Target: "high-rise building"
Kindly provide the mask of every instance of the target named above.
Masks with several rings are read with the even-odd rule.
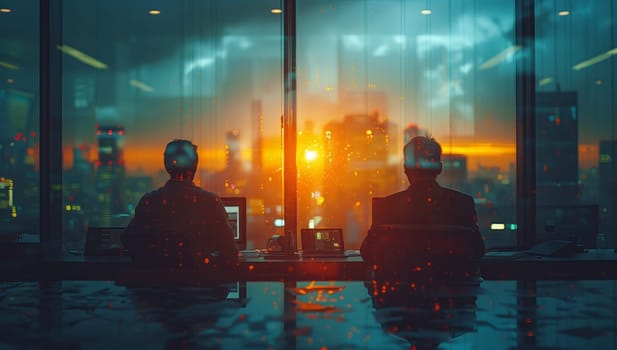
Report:
[[[537,200],[538,204],[569,203],[577,201],[579,196],[578,175],[578,113],[577,92],[555,91],[557,92],[538,92],[536,99],[537,108],[536,115],[536,170]]]
[[[123,193],[125,174],[125,165],[123,155],[124,136],[125,132],[123,127],[118,125],[111,126],[98,126],[96,132],[98,144],[98,159],[96,163],[96,185],[98,213],[93,216],[96,225],[105,226],[111,226],[115,224],[113,218],[118,216],[127,212]]]
[[[615,194],[617,190],[617,140],[605,140],[600,142],[599,149],[599,196],[598,200],[600,220],[600,230],[603,232],[613,232],[613,236],[607,237],[608,242],[611,246],[615,246],[615,242],[617,242],[617,238],[614,234],[617,227],[617,198]]]
[[[400,163],[390,164],[391,159],[402,152],[397,147],[396,136],[396,126],[387,120],[381,118],[375,113],[370,115],[362,114],[348,115],[344,117],[342,122],[332,121],[324,127],[323,137],[325,158],[324,163],[324,224],[337,227],[343,227],[346,234],[346,240],[352,244],[359,244],[370,223],[371,206],[371,197],[381,196],[394,192],[399,188],[398,177],[401,172]]]

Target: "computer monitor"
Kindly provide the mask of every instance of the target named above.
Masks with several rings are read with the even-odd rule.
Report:
[[[228,217],[230,227],[231,226],[237,246],[239,250],[245,250],[247,242],[247,216],[246,197],[220,197]]]

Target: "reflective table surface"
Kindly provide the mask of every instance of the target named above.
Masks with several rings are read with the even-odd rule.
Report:
[[[617,349],[617,282],[613,280],[551,281],[473,281],[435,285],[414,282],[402,284],[372,281],[255,281],[231,283],[210,288],[160,288],[136,286],[103,281],[18,282],[0,283],[0,349],[101,349],[124,348],[173,349],[579,349]]]

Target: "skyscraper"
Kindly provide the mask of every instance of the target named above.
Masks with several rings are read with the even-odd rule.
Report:
[[[609,246],[615,246],[617,243],[617,238],[615,235],[615,228],[617,228],[617,198],[615,194],[617,190],[617,140],[605,140],[600,142],[599,149],[599,196],[598,200],[600,219],[600,231],[613,234],[606,237]]]
[[[98,214],[92,217],[96,220],[95,225],[106,226],[110,226],[114,225],[113,217],[119,214],[123,214],[127,212],[123,193],[125,174],[125,165],[123,155],[124,136],[125,132],[123,127],[119,125],[109,126],[98,126],[96,132],[98,144],[98,160],[96,163],[96,182]]]
[[[579,196],[578,175],[578,112],[577,92],[555,91],[557,92],[538,92],[536,99],[537,108],[536,115],[536,133],[537,137],[536,160],[536,170],[537,200],[539,204],[571,203],[577,201]]]

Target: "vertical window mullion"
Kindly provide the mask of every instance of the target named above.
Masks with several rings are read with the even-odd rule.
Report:
[[[288,252],[293,252],[297,251],[297,166],[296,162],[297,136],[297,131],[296,115],[297,107],[296,100],[297,96],[296,83],[296,0],[284,0],[284,27],[283,74],[284,102],[283,129],[283,153],[284,157],[283,188],[284,222],[284,234],[289,237],[289,243]]]
[[[39,145],[40,163],[40,173],[39,186],[40,198],[39,207],[40,239],[43,251],[47,257],[61,254],[62,248],[62,118],[62,63],[61,52],[55,48],[62,43],[62,0],[41,0],[39,4],[39,58],[40,80],[39,111],[40,141]]]
[[[516,74],[516,157],[517,162],[516,173],[517,245],[518,249],[525,249],[533,245],[535,239],[536,179],[536,172],[535,155],[536,143],[535,120],[535,28],[535,0],[515,0],[516,26],[516,45],[522,49],[517,57]]]

